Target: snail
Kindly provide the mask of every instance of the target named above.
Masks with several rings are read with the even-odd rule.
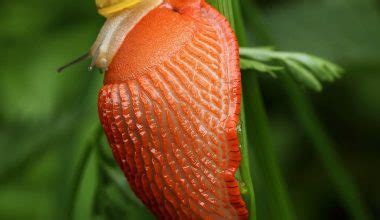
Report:
[[[203,0],[96,0],[99,13],[108,18],[90,52],[93,59],[92,65],[105,71],[104,85],[99,92],[98,107],[100,120],[116,161],[123,171],[133,191],[158,219],[248,219],[248,213],[245,202],[242,198],[235,175],[241,160],[237,130],[239,119],[241,96],[241,79],[238,48],[236,38],[228,22],[222,15]]]

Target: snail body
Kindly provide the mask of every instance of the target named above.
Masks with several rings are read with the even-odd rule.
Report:
[[[241,93],[241,82],[238,47],[233,31],[225,18],[216,10],[202,0],[145,0],[151,4],[143,5],[144,0],[136,4],[141,10],[137,12],[121,12],[108,18],[109,25],[117,19],[123,20],[118,29],[104,27],[92,49],[95,64],[106,71],[104,85],[99,94],[98,106],[100,119],[115,158],[127,178],[131,188],[147,207],[160,219],[246,219],[249,213],[241,196],[235,174],[241,160],[237,131],[239,120]],[[129,16],[136,19],[127,24],[124,19]]]

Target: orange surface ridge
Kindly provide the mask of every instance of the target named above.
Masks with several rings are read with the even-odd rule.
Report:
[[[241,93],[241,82],[238,47],[234,34],[226,19],[217,11],[202,0],[169,0],[150,12],[129,32],[110,65],[105,77],[104,86],[99,93],[99,116],[117,162],[124,172],[132,189],[147,207],[160,219],[247,219],[248,212],[239,190],[238,183],[234,177],[241,160],[237,131],[239,120]]]

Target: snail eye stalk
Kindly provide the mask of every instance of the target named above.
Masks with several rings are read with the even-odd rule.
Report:
[[[107,18],[125,9],[133,8],[134,6],[138,4],[142,0],[96,0],[96,5],[98,9],[98,13]],[[79,57],[57,69],[57,72],[60,73],[64,71],[66,69],[76,64],[91,58],[91,54],[92,53],[88,52]],[[92,71],[95,65],[94,60],[89,67],[89,71]],[[102,66],[107,66],[107,60],[103,59]],[[97,58],[97,53],[96,56]],[[107,69],[102,69],[105,70]]]
[[[58,68],[57,71],[59,73],[63,72],[64,70],[76,64],[86,60],[90,58],[91,57],[89,52],[88,52],[84,54],[70,62],[66,64],[61,67]]]

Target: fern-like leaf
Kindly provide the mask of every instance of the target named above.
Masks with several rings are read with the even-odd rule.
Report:
[[[275,66],[271,65],[258,61],[251,59],[241,58],[240,61],[240,66],[242,70],[246,70],[253,69],[260,72],[264,73],[268,73],[271,76],[275,78],[277,78],[277,72],[284,70],[284,68],[280,66]]]
[[[337,79],[340,78],[343,73],[343,69],[337,65],[324,59],[311,55],[302,53],[290,52],[279,52],[269,48],[240,48],[240,54],[242,58],[241,65],[242,69],[253,69],[262,72],[276,75],[277,73],[284,72],[288,73],[298,82],[303,84],[307,87],[318,91],[322,90],[322,81],[332,82]]]

